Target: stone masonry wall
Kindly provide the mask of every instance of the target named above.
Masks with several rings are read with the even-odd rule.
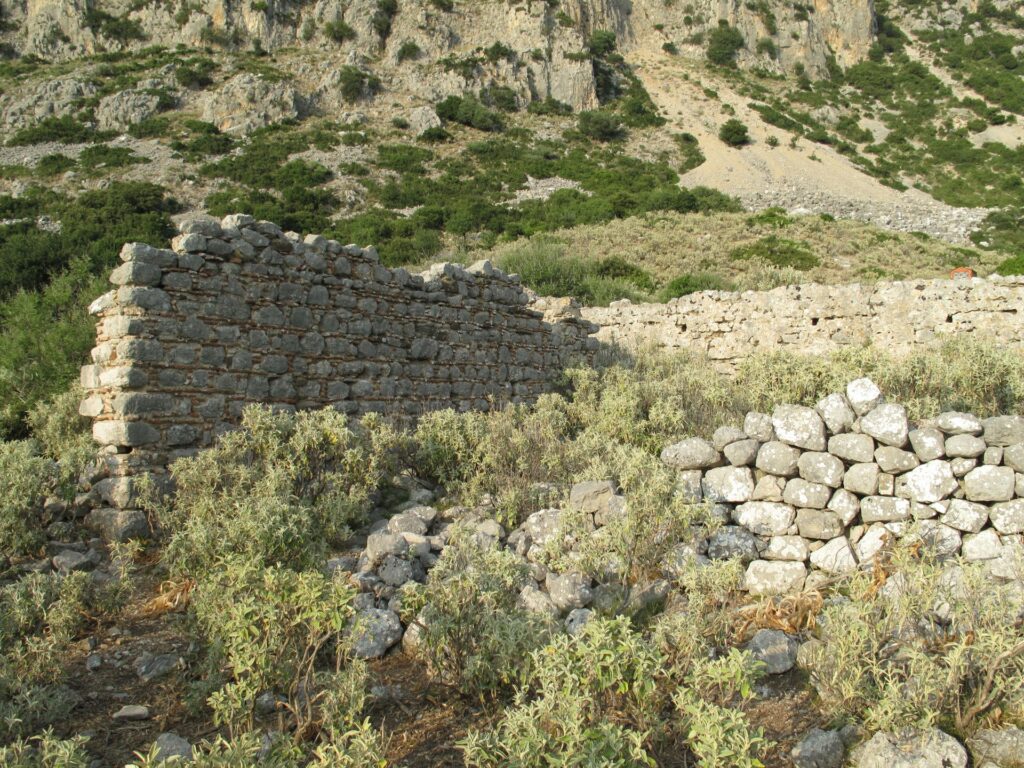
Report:
[[[584,308],[583,317],[601,326],[600,341],[633,343],[647,341],[668,349],[690,349],[707,354],[723,371],[734,371],[738,363],[753,353],[791,348],[803,354],[824,354],[848,345],[870,343],[897,355],[954,335],[983,334],[1014,348],[1024,346],[1024,277],[994,277],[986,279],[952,280],[922,280],[869,284],[824,285],[806,284],[781,287],[770,291],[735,293],[711,291],[692,294],[665,304],[614,303],[610,308]]]
[[[578,358],[588,359],[598,344],[589,336],[596,328],[578,318],[579,310],[570,302],[547,302],[547,314],[533,308],[519,281],[482,262],[467,269],[452,264],[437,265],[421,276],[381,266],[374,250],[341,245],[316,235],[302,239],[272,224],[236,214],[218,222],[201,219],[185,221],[169,250],[138,244],[126,244],[110,280],[118,287],[94,302],[89,310],[99,318],[96,348],[80,379],[87,393],[80,412],[93,419],[93,437],[107,450],[112,479],[105,486],[104,503],[121,510],[133,504],[130,476],[164,467],[170,460],[193,452],[239,421],[244,406],[257,402],[292,409],[331,407],[353,414],[375,411],[410,417],[437,408],[484,409],[495,403],[529,401],[548,388],[551,375]]]

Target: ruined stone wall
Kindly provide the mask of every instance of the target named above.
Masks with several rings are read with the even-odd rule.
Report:
[[[99,318],[97,344],[80,378],[87,393],[80,412],[93,419],[93,436],[106,450],[116,479],[163,467],[174,458],[191,453],[237,423],[246,404],[258,402],[291,409],[334,407],[352,415],[372,411],[409,416],[440,408],[485,409],[496,403],[529,401],[548,388],[551,376],[578,358],[588,359],[598,344],[588,335],[595,330],[570,302],[549,302],[547,315],[531,307],[518,278],[507,276],[483,261],[466,270],[456,265],[437,265],[421,276],[381,266],[374,250],[341,245],[318,236],[300,237],[246,216],[229,216],[223,221],[189,220],[167,250],[140,244],[126,244],[110,280],[118,287],[96,301],[89,310]],[[130,481],[108,482],[105,503],[122,509],[132,504]]]
[[[782,287],[770,291],[735,293],[711,291],[692,294],[665,304],[633,304],[618,301],[609,308],[584,308],[583,317],[601,326],[599,340],[626,343],[649,342],[668,349],[688,349],[707,354],[723,372],[733,371],[742,360],[757,352],[787,349],[804,354],[826,354],[845,346],[869,343],[894,354],[904,354],[954,335],[980,334],[1014,347],[1024,347],[1024,277],[994,277],[986,279],[954,280],[921,280],[868,284],[827,285],[807,284]]]

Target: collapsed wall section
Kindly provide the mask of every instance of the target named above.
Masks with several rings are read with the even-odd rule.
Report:
[[[870,343],[898,356],[953,336],[983,335],[1011,347],[1024,347],[1024,277],[993,277],[985,279],[953,280],[922,280],[839,285],[799,284],[758,292],[737,293],[717,291],[695,293],[664,304],[634,304],[616,301],[610,308],[584,308],[583,317],[601,326],[598,337],[601,341],[623,343],[649,342],[666,349],[688,349],[707,355],[722,371],[731,372],[746,358],[754,354],[788,349],[803,354],[826,354],[846,346]]]
[[[482,262],[467,269],[451,264],[437,265],[421,275],[381,266],[374,249],[345,246],[317,235],[301,238],[272,224],[236,214],[218,222],[202,219],[185,221],[169,250],[141,244],[126,244],[110,281],[118,287],[95,301],[89,310],[100,319],[91,364],[82,368],[81,381],[87,393],[80,412],[93,419],[93,436],[107,451],[113,482],[108,484],[105,502],[120,509],[133,505],[131,476],[164,469],[171,460],[193,452],[239,422],[244,407],[255,402],[288,409],[335,408],[354,415],[373,411],[410,417],[439,408],[484,409],[505,403],[530,401],[549,388],[552,378],[572,361],[589,359],[598,343],[589,336],[596,328],[579,318],[578,307],[563,301],[546,314],[535,310],[519,281]]]

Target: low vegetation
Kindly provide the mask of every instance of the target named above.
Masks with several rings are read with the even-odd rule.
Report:
[[[774,603],[753,603],[738,590],[742,563],[682,561],[668,571],[668,596],[652,602],[642,596],[673,550],[701,527],[716,525],[704,507],[688,504],[657,452],[680,434],[707,434],[751,408],[768,410],[779,401],[811,403],[851,378],[867,373],[916,417],[952,407],[981,414],[1024,412],[1024,357],[994,345],[967,341],[897,359],[867,347],[811,359],[784,354],[751,358],[734,377],[719,375],[697,356],[622,351],[592,367],[568,370],[565,389],[535,403],[484,413],[435,412],[410,431],[398,431],[371,417],[352,424],[332,410],[294,415],[250,407],[239,430],[222,436],[214,447],[174,465],[175,498],[148,492],[158,531],[147,565],[169,585],[188,585],[187,622],[167,614],[162,630],[184,633],[195,649],[193,661],[171,684],[195,698],[196,711],[217,729],[194,748],[198,764],[243,766],[256,758],[280,767],[389,765],[389,733],[372,719],[370,668],[353,655],[351,623],[357,611],[355,589],[322,571],[324,560],[373,505],[395,497],[403,475],[442,485],[446,505],[461,504],[443,552],[424,584],[404,587],[394,604],[419,635],[407,652],[424,665],[437,690],[471,704],[473,715],[457,747],[468,766],[653,765],[684,753],[695,765],[757,768],[781,758],[755,707],[764,668],[741,644],[752,631],[745,605],[771,617]],[[980,564],[963,564],[950,572],[913,546],[828,587],[836,595],[802,631],[819,721],[854,723],[871,730],[938,725],[964,738],[990,722],[1022,722],[1019,630],[1007,619],[1016,604],[1010,588],[993,588]],[[12,765],[87,765],[94,746],[62,724],[57,736],[48,725],[74,722],[65,655],[95,625],[124,622],[131,581],[125,570],[117,580],[96,585],[88,574],[22,574],[0,586],[0,690],[12,709],[2,710],[0,758]],[[509,527],[542,505],[557,504],[570,482],[611,477],[630,500],[624,515],[574,551],[552,544],[543,553],[551,566],[598,574],[618,598],[601,602],[597,615],[574,633],[521,605],[516,596],[531,581],[521,560],[473,532],[480,510]],[[23,512],[3,518],[5,536],[32,541],[26,522],[38,505],[39,450],[81,429],[65,405],[33,418],[34,440],[4,444],[2,477],[16,478],[3,495]],[[156,752],[142,750],[134,765],[156,766]],[[565,536],[583,523],[569,512],[560,529]],[[259,703],[268,691],[275,702],[272,716]]]

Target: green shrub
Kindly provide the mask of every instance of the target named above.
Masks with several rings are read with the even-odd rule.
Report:
[[[744,47],[744,38],[738,30],[728,25],[726,21],[720,19],[719,24],[709,35],[706,53],[709,62],[718,66],[734,66],[737,53]]]
[[[678,47],[675,43],[670,42],[666,41],[668,42],[663,43],[662,48],[663,51],[673,56],[678,55],[679,52]]]
[[[514,90],[508,87],[502,86],[493,86],[483,91],[481,96],[487,104],[505,112],[514,112],[518,110],[518,101],[517,96]]]
[[[376,94],[380,87],[380,82],[379,78],[356,67],[347,64],[339,70],[339,82],[342,98],[349,103],[353,103],[359,100]]]
[[[661,704],[657,684],[662,673],[661,657],[656,648],[632,630],[627,619],[599,620],[588,622],[577,636],[559,635],[548,646],[533,652],[529,685],[499,723],[490,732],[471,731],[461,744],[467,765],[477,768],[504,766],[519,768],[541,764],[548,766],[656,766],[645,747],[657,736],[658,712]]]
[[[418,137],[421,140],[436,143],[449,141],[452,137],[450,133],[441,126],[434,126],[423,131]]]
[[[429,0],[430,4],[437,9],[444,12],[452,12],[454,8],[454,4],[453,0]]]
[[[603,30],[599,29],[593,31],[588,41],[587,46],[591,56],[599,58],[604,57],[613,52],[616,48],[617,42],[615,32],[608,30]]]
[[[530,652],[541,645],[553,628],[540,616],[518,605],[518,594],[529,581],[526,565],[513,553],[495,544],[485,544],[474,539],[469,529],[455,529],[426,584],[410,601],[413,608],[422,606],[414,616],[420,631],[417,653],[424,658],[433,674],[446,684],[456,686],[465,693],[477,695],[513,685],[525,679]],[[405,613],[407,600],[403,596],[402,605]]]
[[[65,173],[77,166],[77,161],[62,154],[51,154],[43,157],[39,160],[36,166],[36,171],[37,175],[47,177]]]
[[[718,135],[720,140],[732,147],[740,147],[746,145],[750,140],[747,126],[737,119],[733,118],[722,125]]]
[[[666,302],[672,299],[688,295],[697,292],[715,290],[732,290],[730,285],[726,280],[713,273],[702,272],[698,273],[688,273],[675,278],[668,283],[662,290],[659,295],[660,300]]]
[[[0,764],[12,768],[87,768],[91,763],[91,758],[84,748],[88,740],[85,736],[74,736],[65,740],[60,739],[53,734],[51,729],[40,735],[26,740],[16,740],[6,746],[0,746]]]
[[[616,587],[613,593],[619,598],[608,609],[608,614],[635,613],[650,606],[633,601],[635,587],[646,585],[646,579],[662,567],[669,552],[681,542],[689,543],[690,531],[709,522],[706,508],[691,504],[677,485],[675,473],[669,470],[654,456],[643,448],[633,446],[620,439],[601,462],[593,461],[586,471],[587,475],[599,475],[613,479],[630,500],[623,513],[615,516],[593,534],[578,542],[572,552],[561,551],[563,541],[586,526],[587,513],[563,509],[561,520],[562,535],[553,540],[546,559],[559,572],[581,572]]]
[[[1000,263],[996,269],[996,273],[1003,276],[1020,275],[1024,275],[1024,254],[1010,257]]]
[[[88,173],[95,173],[101,170],[110,170],[138,164],[145,164],[150,162],[146,159],[138,156],[128,147],[112,147],[100,144],[85,148],[79,155],[78,162],[82,169]]]
[[[768,226],[774,228],[784,228],[789,226],[795,221],[783,207],[773,206],[748,217],[746,220],[747,226]]]
[[[655,289],[654,280],[649,274],[617,257],[609,257],[599,260],[565,255],[564,249],[555,242],[537,240],[523,245],[520,249],[506,253],[496,262],[501,269],[521,276],[525,284],[543,296],[573,296],[588,305],[602,306],[621,298],[641,300]]]
[[[1024,645],[1013,622],[1006,619],[1017,610],[1011,585],[994,583],[981,563],[964,563],[953,571],[916,553],[897,548],[890,569],[895,573],[881,590],[870,573],[857,573],[846,586],[851,599],[828,605],[806,658],[825,716],[850,718],[863,723],[871,731],[940,727],[966,738],[976,729],[1003,719],[1017,723],[1024,715]]]
[[[318,565],[329,543],[339,540],[370,508],[370,496],[391,467],[398,436],[373,416],[347,427],[345,416],[331,409],[292,415],[275,413],[255,405],[244,412],[240,429],[222,436],[214,447],[170,466],[177,492],[172,500],[151,498],[150,502],[169,537],[164,557],[173,573],[198,577],[212,570],[221,558],[236,555],[245,556],[248,562],[268,565],[281,564],[298,569]]]
[[[470,96],[464,97],[450,96],[436,105],[437,114],[443,119],[459,123],[486,132],[500,132],[504,127],[504,122],[499,114],[488,109],[476,99]]]
[[[402,173],[420,174],[425,173],[424,163],[433,159],[433,153],[426,149],[406,144],[383,144],[378,146],[376,164],[380,167]]]
[[[611,141],[624,137],[624,132],[622,120],[614,114],[606,111],[596,110],[581,112],[578,118],[577,127],[582,134],[589,137],[604,142]]]
[[[321,686],[334,684],[332,673],[322,673],[315,667],[318,657],[329,650],[338,660],[330,665],[332,672],[338,669],[344,654],[343,631],[353,612],[354,590],[340,581],[330,579],[318,571],[298,572],[279,566],[264,567],[256,560],[230,556],[199,581],[192,597],[192,609],[201,632],[207,643],[210,666],[224,675],[225,683],[208,698],[216,725],[227,726],[234,732],[252,729],[257,696],[268,690],[288,697],[287,710],[300,734],[318,719],[314,708]]]
[[[62,576],[51,573],[26,575],[16,582],[0,587],[0,739],[21,738],[64,719],[75,704],[75,699],[64,683],[71,646],[85,626],[86,617],[110,618],[123,602],[123,585],[115,582],[101,587],[85,573],[77,572]]]
[[[95,130],[71,116],[62,117],[47,117],[35,125],[19,129],[8,139],[7,144],[11,146],[21,146],[52,142],[69,144],[89,142],[102,138]]]
[[[382,41],[386,41],[391,32],[392,21],[398,10],[398,0],[377,0],[376,9],[371,18],[371,25],[380,37]]]
[[[13,554],[32,554],[44,541],[42,526],[42,500],[54,485],[56,480],[56,470],[51,460],[38,456],[38,446],[32,441],[16,441],[12,442],[0,442],[0,551]]]
[[[402,41],[396,55],[398,63],[402,63],[409,60],[414,60],[418,58],[421,52],[420,48],[416,42],[410,40]]]
[[[338,44],[353,40],[358,36],[355,29],[342,20],[337,20],[325,24],[323,28],[325,36]]]
[[[79,406],[85,395],[80,386],[76,384],[68,390],[39,403],[28,414],[26,420],[33,437],[39,442],[44,454],[59,463],[59,475],[67,490],[72,493],[82,469],[95,455],[97,449],[92,437],[91,421],[79,414]]]
[[[500,42],[496,42],[489,47],[482,50],[485,57],[489,62],[494,63],[503,60],[511,62],[515,60],[516,54],[514,50]]]
[[[217,70],[217,65],[210,59],[200,59],[187,65],[179,66],[175,69],[175,79],[179,85],[191,89],[203,89],[213,84],[212,73]]]
[[[773,235],[769,235],[751,244],[734,248],[729,254],[729,258],[735,260],[757,259],[780,268],[791,268],[804,271],[814,268],[820,264],[820,259],[808,249],[806,243],[791,240]]]
[[[572,114],[572,107],[569,105],[549,97],[541,101],[533,101],[529,103],[527,110],[530,114],[543,115],[553,115],[564,116]]]

